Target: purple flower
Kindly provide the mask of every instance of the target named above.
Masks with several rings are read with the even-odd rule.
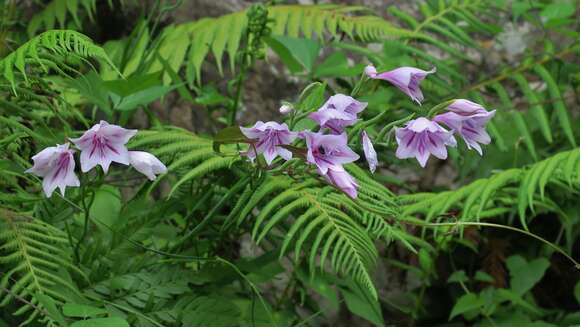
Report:
[[[365,68],[365,72],[370,78],[386,80],[394,85],[407,95],[414,101],[420,104],[425,99],[420,88],[420,83],[427,75],[435,72],[436,68],[426,71],[412,67],[402,67],[389,71],[381,73],[377,73],[376,68],[370,65]]]
[[[325,135],[308,131],[306,131],[300,134],[304,136],[308,148],[307,157],[308,162],[317,166],[321,175],[326,175],[329,169],[329,167],[353,162],[359,159],[358,155],[347,146],[347,137],[346,133],[338,135]]]
[[[357,114],[364,110],[368,103],[364,102],[360,102],[349,96],[341,94],[336,94],[328,99],[326,103],[317,111],[310,114],[308,117],[315,121],[323,128],[327,128],[334,134],[341,134],[346,126],[350,126],[355,124],[357,120]]]
[[[456,141],[452,133],[446,130],[438,124],[423,117],[407,122],[405,128],[396,128],[396,139],[398,146],[396,156],[401,159],[416,157],[422,167],[425,167],[427,161],[431,153],[438,158],[443,159],[447,159],[447,152],[446,145],[456,146]]]
[[[374,173],[378,164],[377,154],[369,137],[366,131],[364,131],[360,134],[362,134],[362,143],[365,156],[366,159],[369,165],[369,170],[370,168],[371,173]]]
[[[468,149],[474,148],[482,156],[482,149],[479,143],[488,145],[491,141],[489,134],[485,131],[485,125],[495,114],[495,110],[489,112],[479,104],[463,99],[457,99],[448,108],[449,112],[435,116],[433,120],[446,125],[451,129],[462,137],[467,145]]]
[[[159,174],[165,173],[167,170],[166,166],[157,158],[153,155],[149,153],[140,151],[129,151],[129,159],[130,165],[134,167],[137,171],[145,175],[152,181],[156,179],[156,175]]]
[[[78,178],[74,172],[75,164],[73,155],[74,150],[69,149],[69,143],[47,148],[32,157],[34,164],[32,168],[26,170],[26,173],[31,173],[43,178],[43,189],[47,197],[51,197],[54,190],[58,187],[64,197],[66,186],[73,186],[78,187],[80,183]]]
[[[353,177],[349,174],[345,170],[341,165],[334,165],[328,167],[327,173],[323,175],[327,181],[331,184],[335,186],[344,192],[353,199],[357,198],[357,191],[358,185]]]
[[[256,151],[259,154],[263,153],[265,160],[269,166],[278,155],[287,160],[292,159],[292,152],[280,146],[292,143],[297,138],[297,133],[289,131],[287,124],[281,124],[274,122],[266,122],[258,121],[253,127],[249,128],[240,127],[243,134],[250,139],[257,140],[254,144],[250,145],[247,155],[252,161],[257,156]]]
[[[70,139],[81,151],[80,159],[82,172],[86,172],[98,165],[102,167],[106,174],[110,165],[113,162],[129,165],[129,156],[128,151],[125,145],[138,131],[125,129],[119,126],[110,124],[105,121],[101,120],[99,124],[95,124],[92,128],[84,133],[80,138],[74,139]]]

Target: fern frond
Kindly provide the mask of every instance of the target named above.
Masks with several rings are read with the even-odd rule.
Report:
[[[154,154],[164,159],[164,162],[168,163],[168,172],[157,179],[152,188],[156,186],[165,177],[172,174],[179,176],[179,179],[174,183],[169,196],[171,196],[185,183],[195,180],[201,179],[207,175],[222,169],[231,167],[239,158],[235,146],[227,145],[222,147],[223,152],[219,154],[214,151],[212,145],[212,140],[197,136],[185,130],[173,129],[175,130],[157,131],[148,131],[140,132],[134,140],[128,145],[132,148],[151,148]]]
[[[36,36],[0,60],[0,71],[5,79],[11,83],[15,92],[16,76],[19,72],[26,81],[27,75],[27,66],[34,64],[39,66],[46,71],[49,68],[58,70],[60,66],[64,65],[64,58],[71,56],[84,59],[93,57],[101,59],[114,67],[112,63],[103,49],[92,42],[90,38],[80,33],[69,30],[51,30]]]
[[[31,38],[40,29],[46,30],[55,29],[57,22],[60,29],[68,28],[67,27],[68,16],[70,15],[73,19],[74,25],[78,28],[82,27],[82,21],[79,17],[79,4],[87,14],[90,20],[93,21],[93,15],[96,11],[96,0],[53,0],[41,11],[34,15],[27,26],[27,32]]]
[[[15,315],[28,314],[28,322],[34,319],[39,315],[46,315],[36,294],[42,294],[51,298],[58,302],[75,301],[84,297],[67,274],[67,270],[73,272],[79,276],[86,278],[83,272],[72,263],[70,253],[64,250],[63,245],[69,243],[66,234],[54,227],[38,220],[18,214],[9,210],[0,209],[0,262],[3,266],[12,267],[4,273],[0,280],[0,286],[10,291],[0,295],[0,306],[4,306],[16,300],[23,299],[27,301],[14,313]]]
[[[238,224],[242,222],[252,213],[256,213],[252,233],[253,238],[260,244],[267,237],[275,242],[277,235],[282,235],[280,256],[292,251],[297,262],[305,252],[311,272],[318,266],[322,269],[327,266],[334,271],[353,278],[366,288],[372,295],[376,296],[370,273],[376,262],[377,252],[372,241],[383,236],[389,241],[394,239],[402,241],[412,248],[411,243],[418,243],[405,236],[406,232],[396,225],[389,225],[387,219],[396,217],[399,213],[394,194],[371,178],[361,169],[353,165],[348,165],[346,169],[354,175],[360,185],[358,198],[354,200],[316,178],[308,177],[301,180],[296,180],[286,176],[267,176],[246,191],[239,201],[244,202],[236,204],[238,215]]]
[[[190,82],[201,79],[201,67],[207,56],[211,53],[215,60],[219,70],[222,71],[222,58],[227,52],[232,72],[235,68],[236,58],[248,20],[245,10],[216,18],[206,18],[193,22],[166,28],[160,37],[161,41],[157,49],[157,55],[164,59],[174,71],[179,71],[182,66],[187,66]],[[343,33],[366,42],[382,39],[387,37],[394,38],[418,34],[394,26],[380,17],[374,16],[356,16],[357,13],[362,13],[368,9],[361,7],[353,7],[334,5],[286,5],[268,7],[269,16],[275,20],[271,25],[273,34],[286,35],[297,37],[302,36],[308,38],[316,37],[321,38],[326,35],[336,37]],[[163,69],[163,63],[154,57],[150,57],[153,63],[149,68],[150,73]]]
[[[497,173],[491,177],[477,180],[456,190],[437,193],[405,196],[400,196],[400,201],[403,205],[402,216],[409,216],[425,215],[426,220],[447,215],[450,209],[461,210],[461,220],[479,219],[486,210],[501,207],[511,208],[517,211],[524,226],[529,218],[527,211],[528,207],[533,212],[535,205],[545,206],[547,199],[545,191],[547,185],[551,184],[555,187],[570,187],[573,192],[580,192],[580,149],[562,152],[525,168],[519,169],[515,168]],[[506,201],[510,199],[517,199],[517,201]]]

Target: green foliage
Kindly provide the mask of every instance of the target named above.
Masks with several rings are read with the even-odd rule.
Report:
[[[176,6],[159,1],[159,8],[139,19],[128,36],[99,46],[80,32],[98,13],[95,0],[52,0],[25,27],[13,22],[13,11],[0,24],[0,42],[16,49],[0,60],[0,293],[0,325],[97,326],[281,326],[329,324],[346,310],[377,326],[393,324],[423,325],[448,322],[481,326],[571,326],[580,322],[574,309],[543,307],[554,298],[540,301],[541,292],[556,283],[566,297],[579,299],[580,285],[545,245],[573,257],[579,222],[580,162],[574,92],[579,80],[578,65],[568,58],[578,53],[574,2],[484,1],[476,0],[428,1],[418,4],[419,13],[409,13],[389,5],[390,21],[371,15],[366,7],[337,5],[253,5],[249,10],[168,26],[165,14]],[[236,109],[244,107],[246,83],[254,65],[262,65],[267,44],[302,84],[311,83],[302,94],[283,102],[294,110],[282,119],[294,130],[317,128],[306,116],[320,107],[329,94],[344,93],[370,103],[355,126],[349,129],[349,145],[362,155],[359,132],[368,131],[380,157],[380,168],[371,176],[360,163],[344,166],[358,183],[358,197],[354,200],[333,186],[302,160],[304,144],[297,139],[292,160],[266,166],[260,157],[251,164],[243,154],[250,142],[236,125]],[[78,136],[103,116],[113,124],[146,126],[128,144],[129,149],[152,152],[169,168],[152,183],[133,173],[134,169],[117,164],[106,177],[100,170],[82,174],[82,188],[67,188],[66,194],[43,199],[38,178],[24,172],[30,165],[30,157],[44,148]],[[488,129],[493,139],[481,157],[465,150],[463,144],[450,150],[447,164],[430,160],[428,168],[417,172],[415,162],[394,159],[394,128],[429,112],[429,107],[456,98],[467,98],[497,112]],[[421,84],[426,99],[420,108],[387,82],[357,78],[369,60],[381,71],[403,66],[438,69]],[[545,33],[543,39],[515,57],[508,58],[489,46],[502,38],[502,25],[508,17],[514,25],[524,20]],[[193,116],[209,123],[197,133],[164,124],[174,103],[151,104],[162,97],[180,105],[192,105]],[[487,229],[454,228],[464,221],[474,227],[483,219],[507,230],[521,227],[565,248],[522,241],[510,233],[509,246],[496,245],[507,236]],[[230,81],[202,81],[202,74],[212,65]],[[437,177],[450,169],[459,173],[440,185]],[[104,37],[91,27],[84,31],[98,39]],[[447,222],[427,234],[432,222]],[[228,126],[212,138],[208,135],[228,122]],[[98,73],[84,69],[99,61]],[[554,30],[559,34],[558,43],[549,38]],[[22,29],[7,34],[6,25]]]
[[[424,214],[427,221],[443,217],[452,209],[461,209],[460,220],[478,220],[485,217],[497,215],[498,210],[507,209],[518,210],[525,227],[528,219],[526,208],[534,209],[534,205],[560,213],[559,208],[545,196],[545,189],[548,184],[554,187],[573,192],[578,192],[580,185],[580,149],[575,149],[570,151],[566,151],[532,165],[528,168],[517,169],[515,168],[499,172],[488,178],[479,179],[467,185],[455,190],[432,194],[401,196],[400,199],[404,204],[401,215],[410,217],[420,214]]]
[[[20,302],[20,307],[13,315],[26,315],[26,322],[31,322],[39,315],[44,315],[49,324],[57,325],[50,321],[55,318],[40,297],[41,295],[58,302],[63,302],[83,298],[68,272],[72,272],[78,276],[85,277],[84,273],[72,264],[70,252],[65,249],[68,242],[66,233],[50,225],[29,217],[18,214],[8,210],[0,209],[0,224],[1,228],[0,237],[2,254],[0,258],[2,265],[11,269],[4,272],[0,281],[0,286],[3,290],[0,305],[5,306],[14,301]]]
[[[87,37],[80,33],[68,30],[55,30],[45,32],[35,37],[21,46],[17,49],[0,60],[0,70],[7,81],[11,83],[14,91],[17,77],[20,74],[25,80],[27,77],[27,66],[34,64],[40,66],[46,73],[49,68],[58,71],[65,75],[67,70],[71,69],[65,62],[68,56],[74,59],[95,58],[99,58],[110,64],[108,57],[102,48],[96,45]]]
[[[38,30],[50,30],[55,28],[57,23],[60,29],[69,28],[68,16],[70,15],[73,19],[73,26],[80,28],[82,27],[82,21],[79,17],[79,12],[82,11],[86,13],[91,21],[94,19],[93,16],[96,10],[96,0],[74,0],[70,1],[64,0],[54,0],[45,6],[43,10],[38,13],[32,18],[27,27],[27,31],[30,37],[34,36]]]

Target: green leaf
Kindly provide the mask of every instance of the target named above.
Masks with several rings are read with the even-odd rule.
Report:
[[[228,127],[221,130],[214,136],[213,141],[213,148],[215,152],[219,152],[219,148],[221,144],[242,143],[251,143],[251,140],[246,137],[241,131],[240,126],[231,126],[233,127]]]
[[[379,302],[371,295],[356,284],[350,283],[349,287],[341,287],[340,289],[349,310],[353,313],[371,322],[376,326],[384,326],[384,321]]]
[[[66,303],[63,307],[63,312],[65,316],[70,317],[77,317],[82,318],[93,317],[101,314],[105,314],[108,312],[105,309],[87,305],[82,304]]]
[[[490,275],[482,271],[480,271],[478,270],[475,275],[474,278],[475,280],[483,282],[491,283],[495,282],[495,279]]]
[[[452,282],[461,283],[468,281],[469,279],[466,274],[464,270],[459,270],[454,272],[449,276],[449,277],[447,281],[449,283],[454,283]]]
[[[319,108],[324,102],[324,95],[326,87],[326,83],[314,82],[309,85],[304,89],[300,95],[298,103],[297,108],[303,112],[308,112],[313,111]]]
[[[145,90],[152,87],[162,85],[161,76],[161,72],[149,73],[151,74],[135,75],[130,77],[126,79],[122,79],[107,81],[104,82],[105,87],[110,91],[122,97],[126,97],[137,92]]]
[[[574,295],[576,299],[577,302],[580,303],[580,280],[576,285],[574,289]]]
[[[314,62],[318,56],[320,48],[320,44],[316,41],[309,39],[307,39],[275,35],[265,39],[266,42],[287,66],[292,73],[302,72],[305,68],[308,72],[312,72],[313,68]]]
[[[67,324],[64,318],[58,309],[57,309],[55,301],[50,297],[46,295],[41,293],[36,293],[35,297],[44,308],[49,315],[53,319],[63,326],[67,326]]]
[[[72,327],[130,327],[127,321],[121,318],[117,317],[111,317],[107,318],[96,318],[87,320],[77,321],[70,325]]]
[[[157,86],[151,87],[146,89],[132,94],[121,99],[115,109],[121,111],[126,111],[134,109],[141,105],[145,105],[150,103],[163,96],[169,92],[177,88],[180,85],[173,85],[171,86]]]
[[[108,91],[99,75],[92,71],[76,79],[68,81],[68,83],[71,88],[75,89],[86,99],[92,103],[96,105],[106,113],[110,115],[112,114],[109,100]]]
[[[314,76],[319,78],[326,77],[351,77],[359,75],[362,70],[363,70],[364,66],[363,64],[356,65],[351,68],[348,63],[347,56],[342,52],[334,52],[319,65],[317,65],[314,71]]]
[[[449,320],[451,320],[455,317],[461,314],[467,313],[467,312],[481,308],[485,304],[483,299],[482,299],[473,293],[469,293],[462,296],[455,304],[450,315]]]
[[[574,132],[563,98],[558,85],[550,73],[541,65],[534,66],[535,71],[546,83],[555,112],[560,124],[560,127],[564,133],[570,143],[574,147],[576,147]]]
[[[548,260],[544,258],[538,258],[529,262],[521,256],[517,255],[509,257],[506,261],[506,264],[510,272],[511,277],[510,282],[511,289],[518,295],[523,295],[532,288],[539,281],[540,281],[550,264]]]
[[[547,20],[560,19],[567,18],[573,15],[575,11],[575,7],[572,1],[556,1],[546,6],[540,13],[540,17],[541,16]]]
[[[121,201],[121,195],[118,188],[108,185],[103,185],[96,191],[94,200],[89,210],[90,216],[97,220],[98,223],[101,223],[112,228],[117,225],[119,225],[119,215],[122,206]]]

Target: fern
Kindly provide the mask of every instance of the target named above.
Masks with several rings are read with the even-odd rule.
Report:
[[[112,65],[107,55],[102,48],[96,45],[86,36],[78,32],[67,30],[55,30],[45,32],[33,38],[5,57],[0,60],[0,71],[5,79],[11,83],[15,92],[16,74],[19,73],[26,79],[27,75],[27,66],[31,64],[37,64],[46,71],[50,68],[64,73],[60,67],[65,65],[62,59],[71,56],[84,59],[93,57],[101,59]]]
[[[82,21],[79,17],[80,8],[83,8],[92,22],[94,20],[93,15],[96,11],[96,0],[76,0],[72,1],[68,0],[53,0],[41,11],[35,15],[30,21],[27,27],[27,30],[30,37],[34,36],[38,30],[46,30],[55,29],[57,22],[60,29],[68,28],[67,23],[69,14],[73,19],[73,21],[76,28],[82,27]]]
[[[30,323],[40,315],[46,315],[38,296],[42,295],[47,296],[58,302],[72,301],[84,298],[68,275],[67,270],[84,277],[84,273],[71,263],[71,254],[64,250],[64,245],[69,243],[66,234],[54,227],[38,220],[9,211],[0,208],[0,224],[2,228],[0,232],[0,263],[11,268],[2,275],[0,286],[9,292],[3,292],[1,297],[0,306],[4,306],[14,301],[20,301],[22,305],[13,315],[28,314],[26,323]]]
[[[168,27],[163,30],[157,41],[151,44],[158,44],[148,57],[144,59],[147,71],[156,72],[166,68],[164,62],[176,73],[183,67],[187,68],[187,77],[190,84],[195,80],[200,81],[202,64],[210,54],[214,57],[218,70],[222,72],[222,61],[224,54],[228,55],[231,69],[233,72],[237,61],[236,57],[243,41],[243,37],[248,21],[245,10],[216,18],[207,18],[197,21]],[[353,15],[367,11],[365,7],[353,7],[334,5],[317,5],[307,6],[290,5],[268,7],[269,15],[274,21],[271,26],[273,34],[283,34],[296,37],[301,36],[308,38],[316,37],[322,38],[326,35],[337,37],[344,33],[350,37],[366,41],[378,40],[387,37],[393,38],[405,35],[409,36],[416,34],[409,31],[395,27],[380,17],[372,16],[359,16]],[[108,45],[116,49],[125,45],[112,43]]]
[[[215,153],[212,146],[212,140],[204,138],[194,135],[187,131],[175,129],[168,131],[148,131],[140,132],[134,142],[129,145],[134,148],[143,147],[149,147],[155,150],[151,151],[157,156],[168,159],[168,173],[157,179],[152,188],[156,186],[164,177],[173,174],[180,176],[178,180],[174,182],[170,192],[170,196],[174,194],[182,185],[190,181],[201,179],[205,176],[222,169],[231,167],[235,162],[239,160],[235,147],[229,146],[225,146],[222,154]]]
[[[404,204],[402,215],[406,217],[420,215],[424,215],[427,221],[447,215],[452,208],[461,210],[461,220],[479,219],[485,216],[486,211],[503,207],[512,208],[518,212],[523,226],[527,228],[527,222],[530,218],[527,210],[530,209],[533,213],[535,205],[555,211],[559,209],[545,195],[546,185],[551,184],[568,192],[580,193],[580,149],[562,152],[532,165],[528,168],[519,169],[515,168],[497,173],[491,177],[477,180],[456,190],[439,193],[401,196],[400,201]]]

